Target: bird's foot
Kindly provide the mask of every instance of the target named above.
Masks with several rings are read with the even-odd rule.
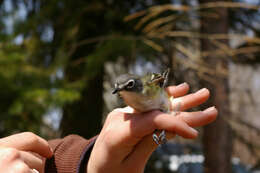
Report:
[[[167,142],[166,133],[164,129],[159,135],[159,137],[156,133],[155,131],[153,134],[153,139],[157,145],[159,145],[163,144]]]

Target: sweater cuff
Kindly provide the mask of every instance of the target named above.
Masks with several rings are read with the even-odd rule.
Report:
[[[48,173],[85,173],[86,171],[86,165],[88,161],[90,154],[96,139],[96,137],[94,137],[89,140],[87,140],[77,135],[69,135],[62,139],[58,139],[49,141],[49,143],[52,148],[54,152],[53,157],[48,159],[46,159],[45,166],[45,172]]]
[[[77,173],[85,173],[87,169],[87,166],[90,155],[92,150],[97,138],[97,136],[94,137],[90,139],[90,143],[87,146],[83,151],[79,161],[79,164],[77,169]]]

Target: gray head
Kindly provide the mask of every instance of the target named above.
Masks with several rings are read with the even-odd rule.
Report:
[[[130,74],[124,74],[122,75],[121,75],[116,79],[115,88],[112,93],[113,94],[117,93],[121,91],[128,91],[137,92],[141,92],[143,88],[143,85],[141,80],[139,76],[134,75]]]

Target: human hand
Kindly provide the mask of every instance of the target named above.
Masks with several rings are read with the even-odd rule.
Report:
[[[2,138],[0,140],[0,168],[1,172],[10,173],[34,173],[33,169],[37,170],[41,173],[43,173],[44,170],[43,157],[47,157],[48,158],[52,156],[52,151],[49,146],[47,141],[36,135],[30,132],[25,132]]]
[[[186,95],[190,87],[185,83],[176,87],[174,86],[168,87],[166,90],[168,94],[175,97],[172,104],[173,107],[179,107],[180,113],[175,116],[157,111],[153,111],[145,113],[137,113],[129,107],[120,109],[116,109],[109,114],[99,135],[94,146],[88,163],[87,170],[88,173],[104,173],[102,172],[111,173],[143,173],[147,161],[158,145],[153,141],[152,134],[156,129],[168,131],[167,138],[172,138],[176,134],[177,134],[185,138],[195,138],[197,135],[197,130],[191,128],[205,125],[215,120],[218,112],[214,106],[203,111],[193,112],[181,112],[183,111],[201,104],[207,100],[209,96],[209,91],[206,89],[202,89],[195,93]]]

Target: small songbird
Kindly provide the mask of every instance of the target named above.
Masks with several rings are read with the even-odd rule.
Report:
[[[149,73],[143,76],[139,76],[130,74],[125,74],[120,76],[116,79],[115,88],[112,94],[118,93],[122,98],[127,105],[133,108],[139,112],[145,112],[153,110],[161,110],[162,112],[169,113],[171,112],[171,100],[174,98],[169,96],[165,90],[166,85],[168,80],[169,72],[169,68],[161,74],[155,73]],[[158,145],[166,142],[166,135],[164,129],[158,137],[156,133],[153,134],[153,139]]]

